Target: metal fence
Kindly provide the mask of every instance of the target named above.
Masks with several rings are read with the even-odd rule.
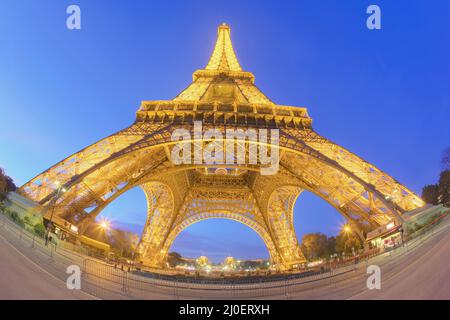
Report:
[[[67,268],[72,265],[78,265],[82,271],[81,289],[86,292],[98,298],[105,299],[266,299],[270,298],[283,299],[346,298],[365,289],[366,271],[368,264],[374,264],[396,272],[398,258],[408,253],[434,236],[444,236],[447,227],[450,223],[450,219],[446,217],[431,225],[400,247],[388,252],[334,269],[330,269],[314,274],[307,274],[287,275],[263,281],[250,277],[238,283],[211,283],[193,278],[157,277],[121,266],[108,264],[103,261],[51,244],[46,246],[44,240],[14,223],[4,216],[0,214],[0,234],[16,248],[34,262],[59,279],[65,282],[68,276],[66,272]]]

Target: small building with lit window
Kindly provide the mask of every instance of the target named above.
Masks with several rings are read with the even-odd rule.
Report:
[[[403,230],[401,225],[399,225],[394,221],[390,221],[390,222],[375,229],[367,233],[366,243],[370,249],[379,249],[382,251],[388,251],[403,243],[402,242],[402,234]]]
[[[403,243],[404,238],[405,239],[416,231],[430,224],[449,213],[449,209],[441,205],[434,206],[432,205],[428,205],[403,214],[404,221],[403,225],[399,225],[393,220],[388,223],[373,230],[367,234],[366,241],[366,246],[370,249],[374,249],[378,248],[382,251],[387,251]]]

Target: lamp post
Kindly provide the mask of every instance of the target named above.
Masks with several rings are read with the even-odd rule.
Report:
[[[402,246],[404,246],[404,231],[403,226],[404,225],[400,226],[399,231],[401,235],[401,238]]]
[[[348,239],[348,237],[351,232],[352,231],[350,226],[347,224],[346,223],[343,227],[343,231],[346,233],[347,237]],[[344,253],[346,253],[347,245],[347,239],[344,244]]]
[[[47,246],[48,244],[50,229],[53,223],[52,221],[56,204],[57,199],[59,198],[60,194],[65,192],[66,190],[58,181],[54,183],[58,186],[57,187],[56,193],[52,201],[52,210],[51,212],[49,221],[47,226],[47,230],[45,238],[45,245]]]

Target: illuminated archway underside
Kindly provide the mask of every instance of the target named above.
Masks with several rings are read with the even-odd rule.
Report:
[[[42,173],[21,187],[19,191],[47,208],[54,205],[54,216],[78,226],[80,235],[109,203],[131,188],[141,186],[146,193],[148,205],[148,216],[138,251],[144,264],[153,267],[164,267],[169,247],[180,232],[194,222],[211,218],[226,218],[238,221],[252,228],[261,236],[269,251],[272,262],[282,270],[305,261],[298,244],[293,225],[293,207],[296,199],[302,190],[308,190],[319,196],[336,208],[351,223],[362,221],[377,226],[392,220],[402,223],[402,213],[424,205],[420,198],[381,170],[313,131],[310,118],[305,108],[276,105],[255,86],[253,74],[242,70],[234,52],[230,38],[230,28],[226,25],[220,25],[214,51],[206,68],[195,72],[192,84],[174,99],[166,101],[143,101],[134,124],[76,153]],[[224,133],[226,128],[278,128],[280,132],[280,169],[276,175],[261,175],[259,165],[174,165],[170,158],[172,147],[171,134],[175,129],[184,128],[193,133],[194,120],[202,121],[204,130],[215,127]],[[56,199],[57,180],[68,190]],[[219,167],[225,167],[227,174],[216,174]]]

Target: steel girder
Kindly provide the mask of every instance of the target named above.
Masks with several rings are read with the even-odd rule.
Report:
[[[156,257],[148,264],[162,266],[171,242],[182,229],[199,220],[216,217],[227,212],[226,217],[239,221],[253,228],[263,239],[269,249],[272,260],[283,269],[304,261],[292,225],[292,204],[302,189],[310,190],[330,203],[350,221],[364,220],[374,225],[380,225],[392,219],[400,219],[403,212],[421,204],[416,196],[384,173],[340,147],[327,141],[324,147],[317,148],[319,136],[311,132],[299,133],[280,129],[280,148],[282,152],[280,173],[273,176],[262,176],[257,173],[257,168],[245,165],[230,165],[235,168],[248,171],[247,188],[252,191],[260,220],[251,220],[230,202],[229,208],[222,207],[210,210],[158,228],[160,240],[146,240],[153,225],[147,221],[140,248],[144,248],[144,243],[149,243],[146,249],[140,249],[145,258],[147,251]],[[53,181],[59,181],[68,190],[56,200],[55,214],[73,224],[79,224],[81,233],[109,203],[132,187],[142,186],[149,198],[150,192],[145,182],[157,178],[160,182],[170,176],[169,171],[177,172],[186,179],[185,192],[190,189],[188,173],[203,166],[174,166],[167,157],[174,144],[170,134],[177,128],[193,129],[190,125],[173,126],[161,125],[145,127],[151,131],[144,135],[140,134],[129,135],[142,129],[142,125],[136,124],[139,129],[131,127],[98,143],[109,152],[101,152],[101,148],[95,144],[45,172],[22,187],[19,191],[44,205],[50,202],[57,187]],[[178,200],[180,209],[190,205],[187,195],[185,201]],[[269,193],[260,185],[278,186]],[[149,204],[149,218],[156,208]],[[179,212],[171,212],[171,220],[178,216]],[[283,203],[290,203],[290,207],[283,209]],[[261,195],[261,190],[265,190],[267,194]],[[159,256],[154,252],[159,247]],[[400,190],[397,196],[393,190]],[[291,180],[287,184],[286,175]],[[91,155],[94,149],[95,156]]]
[[[43,205],[45,213],[51,207],[57,217],[78,226],[80,235],[102,210],[119,196],[133,187],[141,186],[147,195],[148,209],[147,220],[139,248],[143,261],[152,266],[162,266],[171,244],[178,234],[189,225],[203,219],[223,217],[241,222],[255,230],[263,239],[270,253],[272,261],[280,268],[287,268],[305,261],[299,249],[292,222],[294,201],[303,189],[311,191],[329,203],[357,227],[356,222],[362,220],[375,226],[394,220],[401,224],[403,213],[425,205],[420,198],[384,172],[340,146],[314,132],[306,108],[276,105],[254,85],[254,74],[242,70],[231,43],[229,25],[220,25],[213,53],[206,68],[194,72],[192,83],[173,100],[159,101],[143,101],[137,113],[134,124],[74,154],[45,171],[21,187],[18,192]],[[171,150],[177,142],[170,139],[175,129],[185,129],[194,137],[194,121],[202,121],[204,130],[215,129],[224,134],[227,129],[279,129],[280,168],[277,174],[267,177],[258,173],[262,166],[253,164],[175,165],[170,161]],[[243,140],[236,140],[236,144],[247,146],[256,144],[259,149],[265,144]],[[212,174],[217,167],[231,173],[226,176]],[[204,144],[211,141],[192,138],[188,143]],[[60,185],[68,191],[62,194],[57,192]],[[247,157],[252,152],[249,147]]]

